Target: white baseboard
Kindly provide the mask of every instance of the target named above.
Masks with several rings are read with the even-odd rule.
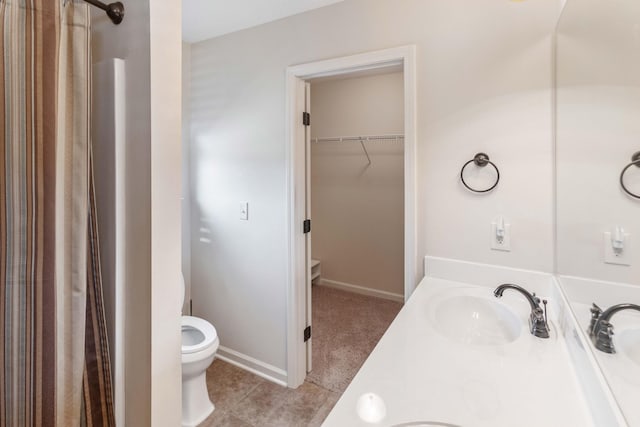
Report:
[[[317,285],[346,291],[359,294],[376,297],[393,301],[403,303],[405,300],[403,295],[364,287],[324,278],[320,278],[317,282]]]
[[[215,357],[220,359],[272,382],[285,387],[287,386],[287,372],[274,366],[263,362],[246,355],[220,345]]]

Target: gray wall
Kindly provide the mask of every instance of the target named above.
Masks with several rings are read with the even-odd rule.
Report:
[[[286,268],[287,264],[285,154],[285,68],[290,65],[415,43],[417,48],[418,166],[418,266],[425,254],[552,272],[553,262],[553,201],[551,125],[551,36],[560,9],[560,0],[517,2],[490,0],[349,0],[321,9],[192,45],[191,111],[192,271],[194,314],[212,322],[218,330],[222,345],[280,369],[286,369]],[[497,191],[483,197],[466,192],[457,179],[461,165],[479,151],[489,152],[504,176]],[[498,215],[504,215],[512,225],[512,252],[498,252],[489,250],[490,222]],[[240,201],[249,201],[250,221],[239,221]]]
[[[94,8],[92,12],[92,60],[97,63],[109,58],[122,58],[125,62],[126,83],[125,98],[126,145],[125,162],[125,195],[119,202],[125,206],[125,266],[124,281],[126,305],[125,364],[125,426],[174,426],[179,424],[181,403],[180,319],[178,306],[180,261],[180,106],[180,43],[181,36],[180,3],[169,3],[158,0],[127,1],[126,17],[120,25],[114,26],[103,12]]]
[[[151,164],[150,153],[151,135],[150,86],[149,79],[150,73],[149,0],[127,3],[126,19],[116,28],[101,10],[94,9],[92,19],[93,61],[99,62],[107,58],[121,58],[125,60],[126,78],[126,183],[127,191],[124,203],[126,211],[125,215],[127,224],[125,279],[126,294],[125,379],[125,425],[151,426],[151,204]],[[133,283],[137,286],[126,286]]]

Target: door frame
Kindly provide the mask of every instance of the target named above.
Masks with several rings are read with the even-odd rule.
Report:
[[[286,145],[287,235],[288,255],[287,278],[287,383],[289,387],[296,388],[303,383],[306,376],[306,347],[303,337],[305,325],[305,289],[297,285],[305,280],[306,240],[301,228],[305,217],[305,180],[304,145],[299,143],[304,137],[304,127],[301,122],[304,103],[300,94],[300,83],[315,78],[341,75],[402,65],[404,78],[404,296],[405,303],[414,290],[419,280],[416,243],[416,147],[417,143],[416,114],[416,50],[414,44],[287,67],[286,73]]]

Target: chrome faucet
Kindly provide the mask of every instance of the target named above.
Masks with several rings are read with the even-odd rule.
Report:
[[[530,293],[520,286],[512,284],[502,284],[495,289],[494,296],[498,298],[502,297],[503,293],[505,289],[512,289],[521,293],[529,301],[531,308],[531,313],[529,317],[530,334],[540,338],[549,338],[549,330],[546,313],[546,300],[542,301],[545,305],[545,311],[540,306],[540,298],[536,297],[535,293]]]
[[[614,334],[614,328],[610,321],[611,317],[617,312],[628,309],[640,311],[640,305],[632,304],[620,304],[612,306],[603,312],[594,302],[590,310],[592,316],[588,332],[596,348],[601,351],[612,354],[615,353],[615,349],[612,338]]]

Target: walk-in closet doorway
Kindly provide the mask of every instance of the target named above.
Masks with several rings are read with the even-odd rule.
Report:
[[[331,389],[343,389],[362,363],[403,303],[411,294],[422,272],[416,256],[415,237],[415,63],[413,47],[408,46],[291,67],[287,71],[288,158],[290,249],[288,316],[288,385],[296,388],[306,379]],[[372,337],[363,337],[363,345],[359,346],[348,338],[358,335],[353,331],[339,335],[342,322],[371,333]],[[351,311],[360,311],[362,318],[340,320],[340,315]],[[334,319],[314,329],[313,321],[320,315]],[[313,315],[313,289],[317,289],[315,303],[324,312]],[[358,366],[338,365],[352,358]],[[314,353],[314,337],[323,347]],[[323,348],[327,343],[337,344],[338,348]],[[374,305],[362,310],[353,310],[370,303]],[[348,357],[355,352],[359,357]]]
[[[344,391],[401,308],[404,298],[404,147],[403,77],[402,67],[398,66],[310,80],[310,168],[307,172],[307,199],[310,203],[311,232],[309,236],[311,255],[311,301],[312,349],[308,350],[307,381],[337,393]]]

